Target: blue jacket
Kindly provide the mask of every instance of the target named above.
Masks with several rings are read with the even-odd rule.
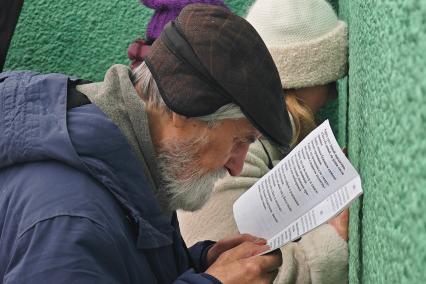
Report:
[[[213,277],[204,273],[207,247],[211,242],[200,243],[188,250],[182,240],[176,218],[171,219],[162,215],[158,204],[128,143],[115,124],[92,103],[66,111],[68,77],[60,74],[41,75],[30,72],[6,72],[0,74],[0,281],[4,283],[204,283],[219,283]]]

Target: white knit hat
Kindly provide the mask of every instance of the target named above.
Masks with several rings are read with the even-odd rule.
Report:
[[[326,84],[337,80],[347,74],[347,26],[344,22],[339,20],[330,4],[324,0],[257,0],[251,8],[246,18],[255,28],[266,44],[274,60],[280,74],[282,84],[284,89],[307,87]]]

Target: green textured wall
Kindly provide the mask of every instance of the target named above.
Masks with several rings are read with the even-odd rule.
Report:
[[[426,283],[426,204],[426,13],[426,2],[418,0],[339,0],[340,14],[349,21],[350,68],[348,80],[339,85],[341,89],[339,108],[339,133],[348,130],[341,138],[347,141],[350,159],[360,172],[363,180],[364,197],[352,208],[350,242],[351,255],[350,276],[351,283]]]
[[[147,23],[154,11],[144,7],[136,0],[93,0],[89,1],[73,0],[25,0],[20,18],[13,37],[6,60],[5,70],[18,69],[29,69],[44,72],[59,72],[73,75],[90,80],[101,80],[108,67],[115,63],[128,64],[127,53],[127,47],[135,38],[144,36]],[[240,15],[244,13],[252,1],[248,0],[225,0],[231,9]]]
[[[339,100],[330,105],[321,116],[331,116],[340,144],[348,146],[350,159],[359,171],[363,180],[364,196],[352,206],[350,230],[350,283],[426,283],[426,223],[424,215],[426,206],[426,1],[416,0],[333,0],[332,4],[349,24],[350,40],[349,76],[339,82]],[[100,80],[108,67],[114,63],[128,63],[126,52],[128,44],[136,37],[143,36],[147,22],[153,11],[143,8],[137,1],[97,0],[88,1],[62,0],[26,0],[7,58],[5,69],[30,69],[45,72],[62,72],[93,80]],[[227,4],[238,14],[243,15],[252,1],[240,0],[228,0]]]

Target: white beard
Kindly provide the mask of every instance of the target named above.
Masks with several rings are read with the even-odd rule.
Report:
[[[197,140],[189,142],[174,142],[163,146],[158,156],[158,165],[162,179],[162,185],[158,195],[161,203],[166,206],[168,210],[174,211],[180,209],[187,211],[195,211],[201,208],[208,200],[212,193],[215,182],[225,176],[227,171],[224,167],[217,170],[207,173],[198,167],[198,157],[196,151],[202,145],[206,143],[206,137],[202,137]]]

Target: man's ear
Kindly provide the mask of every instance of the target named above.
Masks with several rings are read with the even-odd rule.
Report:
[[[174,127],[178,128],[182,128],[186,126],[188,122],[188,118],[184,116],[178,114],[174,112],[172,114],[172,122],[174,126]]]

